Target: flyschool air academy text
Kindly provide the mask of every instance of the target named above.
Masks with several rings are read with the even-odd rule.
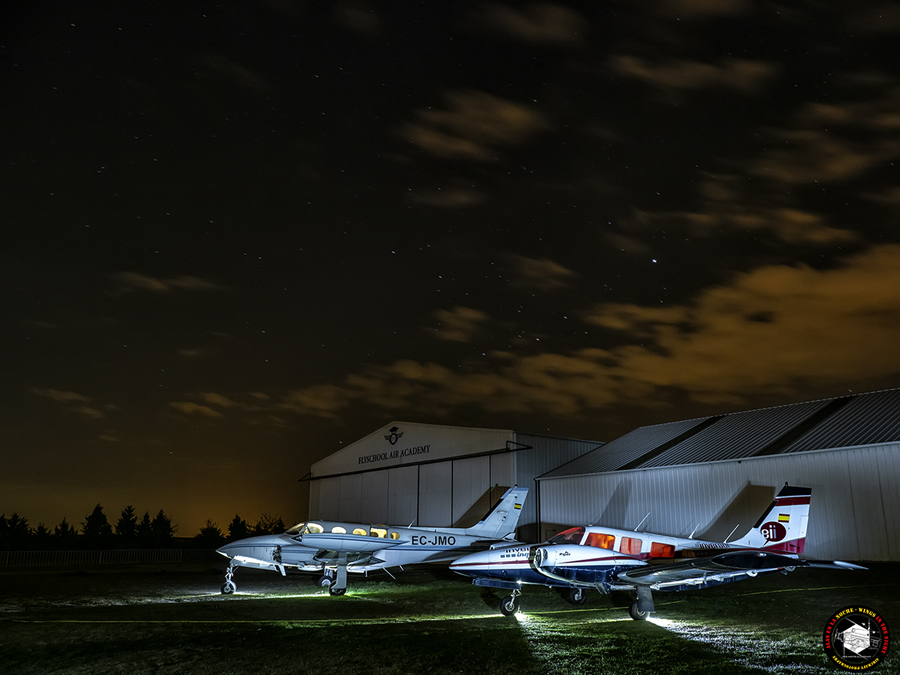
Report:
[[[359,457],[358,464],[365,464],[399,458],[429,453],[431,445],[426,445],[411,447],[384,453],[377,453]]]

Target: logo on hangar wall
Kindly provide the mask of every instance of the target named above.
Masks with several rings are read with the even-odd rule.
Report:
[[[395,445],[402,436],[403,436],[403,432],[399,432],[399,427],[394,426],[389,430],[391,434],[383,436],[391,445]]]

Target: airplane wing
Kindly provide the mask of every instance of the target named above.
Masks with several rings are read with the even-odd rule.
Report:
[[[799,567],[809,567],[833,569],[867,569],[857,565],[841,561],[822,561],[806,560],[762,550],[739,550],[681,562],[656,562],[618,574],[617,582],[637,587],[648,587],[653,590],[682,590],[717,585],[776,571],[790,572]]]

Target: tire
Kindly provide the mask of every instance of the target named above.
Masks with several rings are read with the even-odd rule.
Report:
[[[649,616],[649,612],[641,612],[639,609],[638,602],[636,601],[632,603],[629,609],[629,613],[632,619],[638,621],[642,621],[646,620]]]
[[[506,596],[501,600],[500,607],[500,612],[505,616],[511,616],[518,612],[519,608],[519,603],[518,598],[511,596]]]
[[[329,588],[332,584],[332,579],[326,576],[321,576],[317,581],[317,586],[324,588]]]
[[[347,589],[345,588],[336,588],[332,585],[329,585],[329,594],[332,596],[341,596],[345,594]]]
[[[226,581],[223,585],[221,591],[222,594],[232,594],[236,589],[236,584],[232,581]]]
[[[582,588],[572,588],[568,593],[567,598],[566,598],[569,603],[575,605],[584,605],[587,601],[587,590]]]

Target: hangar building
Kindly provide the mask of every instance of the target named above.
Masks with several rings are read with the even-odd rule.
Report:
[[[722,541],[739,537],[751,528],[783,483],[812,488],[811,508],[804,556],[813,558],[873,561],[900,561],[900,425],[900,389],[895,389],[641,427],[538,477],[542,539],[568,525],[592,523],[669,534]]]
[[[517,485],[531,488],[519,521],[518,537],[525,541],[534,541],[538,535],[536,477],[599,447],[599,442],[548,437],[496,429],[468,428],[401,422],[393,422],[313,465],[307,478],[310,482],[309,516],[313,519],[405,525],[466,527],[475,524],[499,499],[507,488]]]

